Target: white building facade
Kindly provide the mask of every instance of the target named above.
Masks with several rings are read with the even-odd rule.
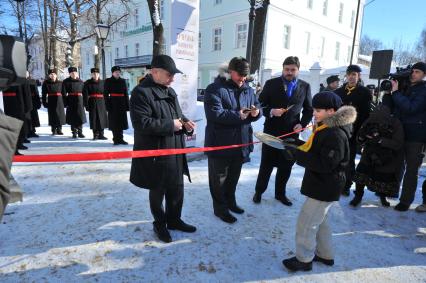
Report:
[[[357,5],[358,0],[271,0],[269,7],[266,21],[260,70],[270,69],[273,73],[282,69],[282,62],[288,56],[298,56],[301,63],[301,70],[309,70],[316,61],[323,68],[332,68],[349,64],[355,25]],[[249,4],[247,0],[203,0],[200,6],[200,45],[199,68],[199,88],[205,88],[217,74],[218,66],[236,56],[245,56],[248,25]],[[359,26],[356,38],[353,62],[357,62],[358,47],[361,27]],[[362,24],[362,8],[365,1],[361,0],[358,24]]]

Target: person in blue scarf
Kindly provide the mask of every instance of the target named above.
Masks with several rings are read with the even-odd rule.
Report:
[[[299,130],[307,126],[311,120],[313,115],[311,91],[310,85],[306,82],[297,78],[299,73],[300,63],[298,57],[291,56],[284,59],[282,76],[268,80],[259,96],[259,100],[263,107],[263,115],[265,116],[264,133],[275,136],[279,136]],[[275,182],[275,198],[284,205],[291,206],[292,202],[286,197],[286,184],[289,179],[294,161],[290,161],[285,159],[281,151],[263,143],[261,161],[253,199],[254,203],[260,203],[262,194],[266,191],[270,177],[274,167],[277,167]],[[298,139],[298,133],[287,137]],[[300,114],[302,111],[302,118]]]

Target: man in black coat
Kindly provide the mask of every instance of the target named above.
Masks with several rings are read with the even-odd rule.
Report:
[[[176,93],[170,86],[176,73],[181,73],[177,68],[172,58],[166,55],[160,55],[153,58],[151,64],[152,70],[151,75],[147,75],[143,81],[133,89],[130,101],[130,115],[134,130],[134,150],[185,148],[185,134],[192,134],[195,124],[186,118],[182,113]],[[130,182],[139,187],[148,189],[151,212],[154,218],[153,227],[156,234],[161,241],[172,242],[168,229],[186,232],[196,232],[196,227],[187,224],[181,219],[181,215],[184,195],[184,188],[183,175],[189,176],[186,154],[164,156],[140,158],[133,158],[131,167]],[[165,212],[162,204],[165,197],[165,208]]]
[[[283,71],[282,76],[267,81],[259,97],[259,100],[265,108],[263,112],[265,117],[264,132],[274,136],[278,136],[300,130],[308,125],[312,118],[313,113],[312,104],[312,99],[310,85],[306,82],[297,78],[299,71],[300,63],[297,57],[290,56],[283,61]],[[262,194],[266,191],[271,173],[274,167],[278,167],[275,180],[275,198],[285,205],[290,206],[292,205],[291,201],[286,197],[286,185],[290,176],[294,161],[286,160],[280,151],[265,144],[262,144],[262,154],[260,166],[253,199],[254,203],[260,203]],[[298,138],[298,133],[286,137]],[[299,116],[302,111],[302,117]]]
[[[31,113],[33,109],[33,104],[32,100],[30,82],[28,78],[29,78],[29,73],[27,70],[26,74],[26,78],[25,83],[24,83],[20,85],[22,89],[24,104],[24,110],[25,114],[23,130],[24,138],[24,143],[30,143],[30,140],[28,140],[28,137],[31,131],[32,125],[31,117]]]
[[[25,118],[25,108],[23,88],[19,85],[14,85],[16,86],[11,86],[3,91],[3,95],[4,113],[9,116],[21,120],[24,124]],[[16,150],[15,155],[21,155],[18,150],[24,150],[29,149],[24,145],[25,135],[25,130],[22,126],[20,132],[17,142]]]
[[[62,92],[62,82],[57,79],[57,73],[56,69],[52,69],[48,70],[49,78],[44,81],[42,87],[42,102],[44,107],[48,109],[48,120],[51,127],[52,135],[63,135],[62,127],[65,123],[65,119],[64,102]]]
[[[36,133],[36,128],[40,126],[40,122],[39,118],[38,111],[41,107],[41,101],[38,89],[38,85],[36,80],[29,78],[29,83],[32,101],[32,105],[33,107],[31,111],[31,124],[30,131],[28,137],[32,137],[35,138],[39,137]]]
[[[121,145],[119,144],[127,145],[128,143],[124,141],[123,136],[123,130],[128,129],[127,112],[129,109],[129,100],[127,88],[126,81],[120,77],[121,71],[120,66],[113,66],[111,69],[112,74],[111,78],[107,78],[105,81],[104,92],[108,114],[109,129],[113,132],[113,139],[114,145]]]
[[[351,187],[353,182],[353,176],[355,172],[355,159],[357,151],[357,147],[356,136],[361,126],[368,117],[371,109],[372,96],[370,90],[360,84],[361,74],[361,68],[357,65],[351,65],[347,67],[346,74],[347,82],[341,87],[335,90],[334,92],[339,95],[343,102],[343,105],[349,105],[355,107],[357,114],[356,120],[353,124],[353,132],[351,138],[349,139],[350,151],[350,161],[346,173],[346,184],[342,194],[345,196],[349,196]]]
[[[89,117],[90,127],[93,132],[93,140],[104,140],[108,139],[104,135],[104,129],[108,127],[108,122],[107,113],[104,96],[104,81],[101,80],[99,70],[98,68],[91,68],[91,74],[92,78],[84,82],[83,92],[83,96],[84,102],[86,108],[89,113]]]
[[[79,79],[78,75],[77,68],[73,67],[69,67],[68,70],[70,76],[63,81],[63,93],[66,100],[67,109],[66,114],[66,121],[71,127],[72,134],[72,138],[84,138],[82,130],[83,124],[86,123],[86,116],[84,108],[83,94],[83,88],[84,84],[82,80]]]

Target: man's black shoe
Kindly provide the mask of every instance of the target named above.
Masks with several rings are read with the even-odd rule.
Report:
[[[160,224],[154,223],[153,225],[153,229],[159,239],[164,242],[168,243],[172,242],[172,239],[167,229],[165,224]]]
[[[394,208],[395,210],[403,212],[408,210],[410,206],[400,202],[400,203],[397,204]]]
[[[77,138],[77,134],[75,133],[73,133],[72,136],[73,139],[76,139]]]
[[[261,201],[261,194],[260,194],[256,192],[253,197],[253,201],[254,203],[259,204]]]
[[[107,140],[107,138],[105,136],[101,135],[97,138],[100,140]]]
[[[62,131],[61,130],[57,130],[57,135],[64,135]]]
[[[324,264],[329,266],[333,266],[334,264],[334,260],[332,259],[325,259],[316,255],[315,255],[313,259],[313,261],[320,262]]]
[[[169,223],[167,224],[167,228],[171,230],[178,230],[183,232],[192,233],[196,231],[196,227],[188,224],[181,220],[177,220],[179,221],[173,223]]]
[[[275,198],[285,205],[288,206],[292,206],[292,202],[285,196],[276,196]]]
[[[282,261],[283,265],[290,271],[294,271],[292,272],[299,271],[311,271],[312,269],[312,262],[307,263],[301,262],[295,257],[291,257],[293,258],[286,259]]]
[[[128,142],[127,142],[123,140],[119,141],[119,144],[124,145],[128,145]]]
[[[84,133],[78,133],[78,138],[84,138],[86,137],[82,134]]]
[[[31,141],[26,138],[23,140],[23,143],[31,143]]]
[[[30,133],[28,137],[33,138],[37,138],[40,136],[34,132],[33,132],[31,133]]]
[[[354,207],[358,206],[361,202],[362,200],[362,196],[360,195],[355,195],[353,199],[351,200],[349,204]]]
[[[380,201],[383,207],[389,207],[390,205],[391,204],[387,201],[386,196],[380,196]]]
[[[229,213],[221,214],[216,214],[216,213],[214,214],[218,217],[223,221],[227,223],[230,223],[231,224],[236,222],[237,220],[238,219]]]
[[[17,146],[17,149],[23,150],[27,150],[28,148],[28,147],[22,144],[21,144]]]
[[[237,205],[233,206],[230,206],[229,209],[231,211],[238,214],[242,214],[244,213],[244,209],[243,209]]]

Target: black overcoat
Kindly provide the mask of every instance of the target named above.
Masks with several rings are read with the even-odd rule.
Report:
[[[44,106],[48,109],[48,114],[49,126],[55,126],[64,125],[66,121],[65,120],[65,116],[64,103],[62,91],[62,81],[57,80],[53,82],[51,79],[47,79],[43,82],[42,89],[42,102]]]
[[[108,113],[109,130],[124,130],[128,129],[127,111],[129,111],[129,99],[127,87],[125,79],[112,77],[105,80],[104,92],[105,96]]]
[[[83,88],[84,84],[82,80],[78,79],[72,79],[70,76],[63,81],[63,92],[66,99],[67,110],[66,111],[66,123],[70,125],[77,126],[81,125],[86,123],[86,116],[84,108],[84,102],[82,92],[83,94]]]
[[[83,93],[83,97],[86,109],[89,111],[89,116],[90,128],[94,130],[98,130],[103,129],[108,127],[108,121],[106,108],[104,96],[104,81],[100,80],[95,80],[92,78],[84,82]]]

